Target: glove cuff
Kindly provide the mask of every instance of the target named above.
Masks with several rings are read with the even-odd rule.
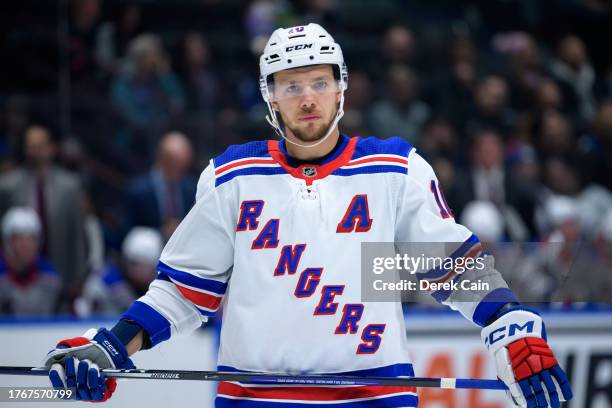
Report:
[[[513,342],[522,338],[533,337],[546,339],[545,329],[544,324],[540,316],[535,312],[521,306],[518,306],[505,312],[492,323],[482,329],[481,333],[481,337],[489,351],[493,353],[502,347],[504,347]]]
[[[95,335],[92,340],[94,342],[105,352],[116,368],[121,369],[133,369],[135,367],[128,355],[127,349],[115,334],[105,328],[100,328]]]

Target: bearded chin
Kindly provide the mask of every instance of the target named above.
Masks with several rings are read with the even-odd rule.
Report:
[[[330,123],[326,123],[328,124],[321,125],[315,128],[311,129],[305,129],[293,128],[289,127],[292,133],[299,141],[306,142],[315,142],[323,138],[327,132],[329,127]]]
[[[287,128],[291,131],[295,138],[302,142],[310,143],[318,141],[325,137],[335,117],[335,114],[328,122],[317,127],[309,128],[310,127],[302,128],[296,128],[286,125]]]

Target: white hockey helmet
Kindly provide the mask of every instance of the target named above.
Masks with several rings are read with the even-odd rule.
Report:
[[[494,242],[498,241],[503,237],[504,227],[504,223],[503,216],[494,204],[488,201],[472,201],[466,205],[461,215],[461,224],[465,226],[477,235],[482,241],[489,242]]]
[[[6,243],[7,238],[16,234],[31,235],[39,239],[41,232],[41,224],[38,215],[34,209],[30,207],[22,206],[24,207],[13,207],[8,210],[4,216],[2,222],[2,234]]]
[[[341,49],[328,32],[319,25],[314,23],[303,26],[299,26],[287,28],[280,28],[274,31],[270,37],[260,58],[260,89],[263,99],[268,104],[269,114],[266,118],[280,136],[286,139],[278,121],[276,114],[271,105],[270,75],[283,70],[314,65],[329,64],[334,65],[341,97],[336,116],[325,137],[311,145],[300,145],[306,147],[314,147],[327,138],[343,115],[344,93],[348,85],[348,72]],[[294,141],[288,141],[296,144]]]
[[[552,195],[545,203],[545,210],[552,228],[561,226],[564,223],[570,221],[578,221],[578,208],[575,199],[561,195]]]
[[[154,266],[158,262],[162,249],[163,243],[161,234],[156,229],[138,226],[131,229],[125,238],[122,244],[122,254],[125,259]]]
[[[602,237],[603,238],[608,242],[612,242],[612,209],[611,209],[606,212],[601,222],[599,231]]]

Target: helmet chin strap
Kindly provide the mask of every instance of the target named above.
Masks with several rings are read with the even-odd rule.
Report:
[[[304,144],[288,139],[281,128],[276,115],[276,111],[272,107],[270,102],[267,102],[269,113],[266,117],[266,119],[270,125],[274,128],[277,134],[281,137],[287,142],[300,147],[306,148],[310,148],[315,147],[319,145],[325,141],[331,134],[344,114],[343,106],[344,102],[344,91],[342,91],[339,104],[339,107],[334,120],[330,125],[324,137],[317,141],[311,144]]]

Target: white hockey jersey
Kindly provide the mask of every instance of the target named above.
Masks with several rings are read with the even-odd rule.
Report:
[[[414,376],[409,359],[401,304],[390,302],[361,302],[361,242],[389,242],[408,241],[431,242],[465,242],[459,255],[478,253],[480,242],[464,227],[455,223],[444,200],[431,167],[403,139],[351,138],[342,135],[341,145],[321,163],[295,165],[286,152],[283,142],[273,141],[254,142],[232,147],[211,162],[200,177],[196,203],[167,244],[161,256],[158,279],[152,283],[147,294],[133,304],[123,317],[138,322],[147,332],[153,344],[196,329],[218,310],[222,308],[222,328],[218,360],[219,370],[301,374],[312,373],[382,376]],[[216,403],[218,407],[331,406],[342,408],[357,407],[416,407],[417,397],[415,388],[366,386],[338,387],[255,386],[237,383],[220,382]],[[462,302],[454,304],[449,293],[437,292],[433,296],[480,324],[499,304],[480,302]],[[501,278],[495,278],[492,290],[500,298],[514,299]]]

